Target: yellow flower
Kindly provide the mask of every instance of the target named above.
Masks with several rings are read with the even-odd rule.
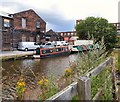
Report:
[[[43,87],[46,86],[44,87],[48,86],[49,82],[48,79],[44,78],[40,80],[39,79],[38,84]]]
[[[65,76],[70,76],[72,74],[73,70],[72,68],[67,68],[65,71]]]
[[[17,85],[18,86],[25,86],[25,82],[19,82],[18,80]]]
[[[25,92],[26,88],[22,88],[22,92]]]
[[[43,85],[43,79],[42,79],[38,81],[39,86],[40,85]]]
[[[71,73],[72,72],[72,68],[69,68],[64,71],[67,73]]]
[[[18,97],[21,97],[25,91],[27,89],[25,87],[26,85],[23,79],[21,79],[23,78],[19,79],[16,85],[16,89]]]

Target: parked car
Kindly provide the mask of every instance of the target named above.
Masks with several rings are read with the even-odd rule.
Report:
[[[40,48],[40,46],[35,42],[19,42],[18,45],[18,50],[23,50],[27,51],[30,50],[34,50],[38,48]]]
[[[65,41],[61,41],[62,45],[64,46],[68,46],[69,44],[69,43]]]
[[[47,42],[49,43],[44,43],[40,45],[40,48],[50,48],[54,47],[54,43],[52,42]]]
[[[65,41],[55,41],[55,46],[66,46],[70,44]]]

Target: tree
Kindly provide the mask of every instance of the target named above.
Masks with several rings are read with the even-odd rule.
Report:
[[[97,42],[100,41],[103,36],[104,38],[104,42],[107,50],[108,50],[114,47],[115,44],[117,40],[116,38],[117,32],[116,28],[113,24],[109,23],[108,22],[106,19],[98,17],[97,18],[93,17],[88,17],[84,20],[81,20],[79,24],[77,26],[76,24],[76,29],[77,35],[78,35],[80,39],[88,39],[88,32],[89,34],[93,34],[93,35]]]

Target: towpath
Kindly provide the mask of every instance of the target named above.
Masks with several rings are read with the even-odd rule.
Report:
[[[34,51],[1,51],[0,54],[0,59],[2,60],[6,60],[14,58],[18,58],[32,55],[36,52]]]

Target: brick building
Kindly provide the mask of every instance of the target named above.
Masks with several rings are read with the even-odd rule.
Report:
[[[20,12],[13,14],[9,14],[5,13],[7,14],[0,13],[0,23],[1,21],[0,25],[1,39],[2,40],[1,43],[1,50],[11,50],[13,48],[17,48],[18,42],[25,41],[34,41],[39,43],[44,42],[45,42],[46,25],[46,23],[36,12],[31,9],[29,10],[28,10]]]
[[[9,17],[9,14],[4,12],[0,12],[0,50],[11,50],[12,42],[12,28],[11,30],[13,23],[13,19],[10,15]]]
[[[13,35],[13,47],[17,47],[17,43],[21,41],[34,41],[40,43],[45,41],[46,24],[46,22],[35,12],[31,9],[29,10],[23,11],[18,13],[12,14],[12,15],[14,19]]]
[[[65,41],[69,41],[69,40],[72,36],[76,36],[76,31],[69,31],[65,32],[56,32],[61,36],[62,36]]]

